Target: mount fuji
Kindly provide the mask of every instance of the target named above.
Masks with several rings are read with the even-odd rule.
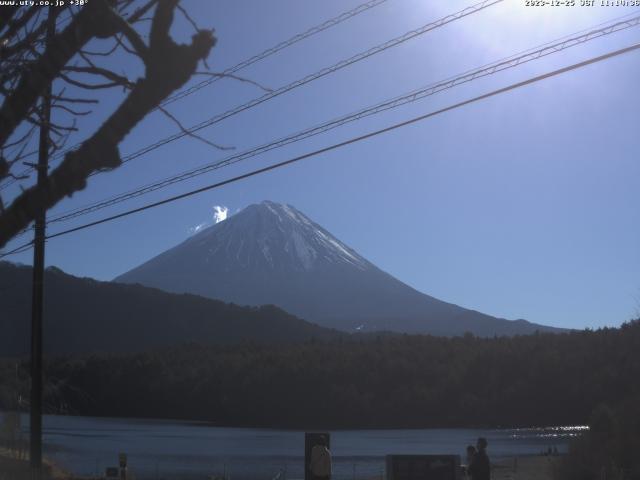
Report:
[[[292,206],[265,201],[250,206],[225,220],[201,231],[180,244],[116,278],[118,283],[137,283],[175,293],[189,293],[243,305],[276,305],[299,317],[317,324],[346,331],[367,331],[382,330],[440,335],[459,335],[468,332],[481,336],[525,334],[537,331],[552,331],[557,329],[520,320],[513,321],[497,318],[436,299],[412,288],[377,267]]]

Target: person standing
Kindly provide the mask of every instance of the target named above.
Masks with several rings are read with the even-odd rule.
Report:
[[[476,453],[476,448],[472,445],[468,445],[466,449],[466,455],[467,453],[466,462],[466,466],[464,469],[464,471],[466,478],[471,478],[470,467],[473,461],[473,459]]]
[[[472,480],[490,480],[490,461],[486,451],[488,444],[487,440],[483,437],[478,438],[476,446],[477,450],[468,468],[469,473]]]

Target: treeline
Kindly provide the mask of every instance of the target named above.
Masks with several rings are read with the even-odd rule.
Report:
[[[594,410],[589,421],[590,431],[573,440],[570,445],[569,454],[562,459],[557,472],[557,477],[566,480],[598,480],[607,479],[640,480],[640,397],[636,396],[620,400],[612,405],[599,405]]]
[[[333,428],[495,426],[585,424],[598,404],[614,405],[627,398],[640,398],[640,322],[636,321],[617,329],[487,339],[470,336],[451,338],[406,335],[357,338],[327,342],[311,341],[299,345],[214,347],[194,344],[130,355],[57,358],[46,363],[46,403],[51,411],[84,415],[146,417],[207,420],[220,425],[307,428]],[[0,362],[0,408],[11,408],[19,394],[28,399],[28,364],[8,360]]]

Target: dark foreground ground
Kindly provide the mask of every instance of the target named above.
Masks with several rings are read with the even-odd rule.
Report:
[[[534,456],[520,456],[502,460],[492,465],[492,480],[554,480],[558,477],[554,473],[560,457]],[[19,455],[15,452],[0,448],[0,480],[31,480],[28,459],[23,455]],[[89,477],[78,477],[59,468],[49,461],[45,460],[45,474],[42,480],[89,480]],[[359,479],[362,480],[381,480],[379,476],[368,479]],[[265,474],[264,478],[268,479],[269,475]],[[170,480],[179,480],[177,479],[166,479]]]

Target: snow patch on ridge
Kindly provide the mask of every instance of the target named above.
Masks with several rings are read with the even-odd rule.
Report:
[[[306,271],[312,269],[317,262],[322,261],[334,263],[344,262],[354,266],[359,269],[366,270],[367,262],[308,218],[292,206],[266,201],[261,204],[277,218],[277,230],[285,237],[284,246],[284,251],[295,258]],[[265,256],[272,266],[272,259]],[[272,232],[274,236],[279,232]]]
[[[349,262],[359,267],[364,267],[365,265],[362,259],[357,257],[347,250],[345,246],[335,239],[328,236],[321,231],[316,229],[315,234],[320,237],[322,243],[325,243],[328,247],[333,249],[337,251],[341,258],[343,258]]]
[[[292,236],[293,244],[298,258],[301,263],[306,270],[310,270],[315,262],[317,255],[316,250],[310,245],[307,242],[301,234],[297,231],[293,231]]]
[[[282,219],[279,212],[274,208],[272,203],[270,202],[263,202],[264,205],[278,218],[279,222],[282,222]]]

